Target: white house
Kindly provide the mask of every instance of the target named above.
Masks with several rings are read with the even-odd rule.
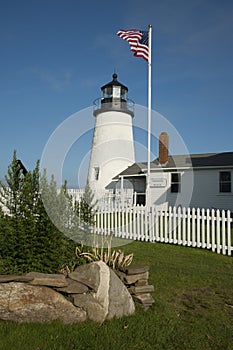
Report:
[[[151,162],[150,188],[151,194],[150,194],[152,203],[165,209],[169,206],[181,206],[197,208],[215,208],[233,211],[233,152],[181,155],[168,156],[168,135],[165,133],[161,133],[159,143],[159,154],[158,158]],[[146,200],[146,187],[147,165],[146,161],[141,163],[135,163],[116,176],[110,186],[114,188],[114,181],[119,181],[121,178],[122,188],[126,187],[130,183],[136,194],[135,204],[145,204]]]

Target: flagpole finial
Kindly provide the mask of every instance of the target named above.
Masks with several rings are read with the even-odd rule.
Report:
[[[148,28],[152,28],[152,24],[150,24],[149,23]]]

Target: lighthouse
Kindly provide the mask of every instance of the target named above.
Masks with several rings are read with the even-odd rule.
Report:
[[[132,120],[134,116],[134,103],[128,99],[128,88],[122,84],[117,79],[117,75],[115,72],[112,76],[112,81],[101,87],[101,97],[96,99],[94,102],[93,114],[95,118],[95,123],[89,167],[88,174],[88,181],[91,188],[97,195],[109,185],[112,181],[112,179],[122,171],[135,162],[134,146],[133,137]]]

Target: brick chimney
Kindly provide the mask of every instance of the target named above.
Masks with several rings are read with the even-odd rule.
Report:
[[[162,132],[160,135],[159,140],[159,157],[158,159],[160,164],[162,165],[166,163],[167,163],[168,159],[168,149],[169,137],[167,133],[166,132]]]

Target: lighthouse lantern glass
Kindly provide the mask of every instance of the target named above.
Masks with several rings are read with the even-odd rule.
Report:
[[[127,101],[128,93],[127,95],[127,90],[122,88],[121,95],[121,99]]]
[[[121,87],[119,86],[113,86],[113,98],[120,98],[121,96]]]
[[[112,91],[111,87],[106,87],[106,88],[102,90],[102,98],[111,98],[112,96]]]

